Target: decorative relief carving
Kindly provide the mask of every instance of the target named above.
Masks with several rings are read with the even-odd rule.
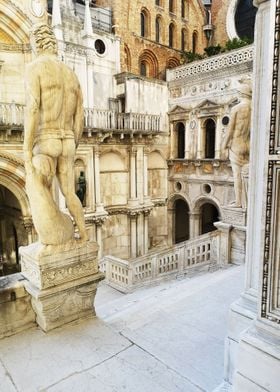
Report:
[[[227,207],[225,206],[221,208],[222,210],[222,222],[234,225],[241,226],[245,226],[246,224],[246,209],[231,207]]]

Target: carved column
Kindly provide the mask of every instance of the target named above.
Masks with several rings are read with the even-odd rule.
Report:
[[[170,126],[170,159],[174,159],[174,125],[171,121]]]
[[[204,135],[203,128],[201,124],[201,120],[200,119],[198,123],[197,138],[198,138],[197,147],[196,157],[194,158],[201,159],[204,157],[204,147],[203,149],[204,141]]]
[[[101,197],[100,182],[100,178],[99,159],[99,147],[97,146],[95,147],[94,148],[94,175],[95,191],[95,195],[96,211],[102,211],[104,210],[103,205],[101,202]]]
[[[143,165],[143,191],[144,201],[150,198],[150,197],[148,194],[148,155],[151,149],[144,147]]]
[[[137,149],[133,147],[132,147],[130,151],[130,197],[129,204],[135,204],[136,202],[137,195],[136,180],[136,170],[137,172],[136,157]]]
[[[198,236],[199,236],[200,226],[200,213],[196,212],[189,212],[189,220],[190,232],[189,230],[190,235],[190,239],[195,238]]]
[[[217,119],[216,124],[215,141],[215,159],[220,159],[221,157],[221,139],[222,125],[220,116],[218,116]]]
[[[185,122],[185,154],[185,159],[190,159],[190,135],[189,122],[187,119]]]
[[[131,258],[135,258],[137,255],[137,215],[135,214],[131,214],[130,217],[130,256]]]
[[[148,252],[149,246],[148,226],[148,222],[150,211],[144,211],[144,254],[146,254]]]

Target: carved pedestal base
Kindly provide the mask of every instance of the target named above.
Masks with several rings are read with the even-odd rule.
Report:
[[[75,320],[95,315],[94,302],[98,282],[104,278],[104,275],[98,271],[98,267],[97,256],[98,248],[97,244],[92,242],[80,243],[76,240],[64,247],[55,247],[49,248],[37,243],[32,244],[26,247],[20,248],[22,273],[28,280],[25,285],[27,290],[32,297],[32,306],[36,314],[36,320],[39,325],[44,331],[48,331],[52,329]]]
[[[247,211],[246,209],[229,206],[222,206],[222,222],[227,225],[231,225],[230,238],[230,252],[229,256],[230,262],[237,264],[243,264],[245,261],[246,236],[246,231]]]

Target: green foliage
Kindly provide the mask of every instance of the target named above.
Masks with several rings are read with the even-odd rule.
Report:
[[[224,47],[223,47],[219,44],[210,46],[204,49],[205,54],[199,54],[188,51],[183,52],[181,60],[181,64],[188,63],[190,63],[194,61],[199,60],[232,50],[237,49],[242,47],[253,43],[253,40],[247,37],[243,37],[242,39],[236,38],[227,41]]]
[[[204,50],[208,57],[221,53],[222,48],[220,44],[219,44],[215,46],[210,46],[204,49]]]
[[[201,54],[194,53],[190,51],[187,52],[185,51],[182,56],[183,56],[183,61],[184,63],[188,63],[205,58],[205,55],[201,55]]]
[[[237,49],[252,43],[253,41],[250,39],[246,37],[241,38],[243,39],[235,38],[231,39],[226,42],[225,47],[226,51],[231,51],[229,50]]]

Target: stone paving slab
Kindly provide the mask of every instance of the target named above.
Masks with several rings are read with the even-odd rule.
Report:
[[[172,391],[181,392],[201,392],[202,390],[194,385],[179,374],[170,369],[137,346],[133,345],[102,364],[80,374],[75,374],[54,386],[47,389],[48,392],[60,392],[65,391],[70,392],[74,392],[78,391],[83,392],[93,391],[112,392],[168,392]]]
[[[75,324],[68,325],[45,334],[38,327],[0,341],[0,392],[59,392],[87,392],[186,392],[211,391],[221,383],[223,372],[224,339],[226,332],[226,322],[229,306],[239,295],[243,285],[242,267],[233,267],[226,270],[209,273],[188,279],[170,281],[154,287],[144,288],[133,293],[124,295],[105,285],[99,287],[96,302],[97,317]]]

